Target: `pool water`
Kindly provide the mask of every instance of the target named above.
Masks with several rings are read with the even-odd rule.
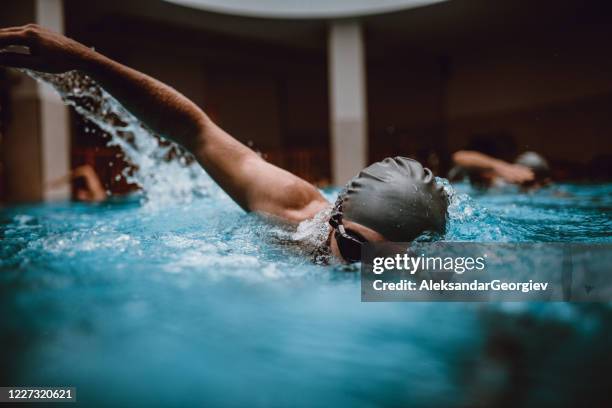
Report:
[[[79,402],[86,406],[356,406],[609,406],[612,312],[608,304],[534,303],[467,304],[463,303],[360,303],[360,274],[337,265],[320,265],[288,243],[296,232],[243,212],[218,190],[189,202],[152,208],[136,197],[99,204],[58,203],[4,208],[0,214],[0,315],[1,385],[76,385]],[[612,242],[612,185],[558,185],[533,194],[517,195],[510,191],[481,194],[460,183],[454,190],[446,240],[488,242],[543,241]],[[337,191],[324,191],[331,201]]]
[[[326,231],[325,216],[297,228],[273,224],[241,211],[181,148],[162,143],[99,86],[79,72],[56,75],[27,73],[50,85],[92,125],[85,131],[103,132],[132,166],[122,176],[141,187],[144,196],[118,199],[99,204],[62,203],[0,208],[0,385],[76,386],[80,406],[221,406],[250,407],[411,406],[420,407],[509,406],[610,406],[612,312],[608,304],[536,303],[361,303],[357,268],[312,263],[312,250]],[[447,189],[452,197],[446,240],[477,242],[612,242],[612,185],[559,185],[531,194],[518,195],[512,189],[482,194],[461,183]],[[323,192],[333,203],[337,189]]]

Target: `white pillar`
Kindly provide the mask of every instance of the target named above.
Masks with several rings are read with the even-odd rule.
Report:
[[[331,24],[328,35],[329,83],[332,172],[332,180],[334,184],[341,185],[345,183],[367,165],[367,120],[364,43],[361,25],[358,21],[336,21]]]
[[[68,111],[58,95],[48,86],[39,84],[25,75],[12,70],[10,74],[18,76],[10,92],[10,111],[12,112],[3,145],[4,149],[3,158],[7,173],[7,187],[8,199],[15,202],[65,199],[70,197],[70,186],[66,185],[52,190],[46,187],[48,182],[67,174],[70,169],[70,131]],[[20,25],[33,22],[61,33],[64,31],[64,12],[62,0],[32,0],[28,1],[12,1],[12,13],[6,13],[1,20],[3,25]]]
[[[67,184],[60,188],[50,189],[46,187],[47,183],[64,175],[70,171],[70,131],[68,111],[58,94],[50,86],[38,84],[38,89],[40,104],[40,125],[42,172],[43,189],[42,195],[45,201],[70,198],[70,185]],[[64,13],[63,0],[36,0],[36,20],[38,24],[57,32],[64,33]]]

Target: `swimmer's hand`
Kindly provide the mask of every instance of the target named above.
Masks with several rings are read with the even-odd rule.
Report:
[[[64,36],[34,24],[30,24],[23,26],[0,29],[0,65],[17,68],[23,68],[50,73],[61,73],[77,69],[83,69],[88,57],[96,52],[84,45]]]
[[[513,164],[505,162],[499,161],[493,166],[494,173],[506,181],[510,183],[516,184],[520,184],[534,180],[534,174],[532,170],[525,166],[518,164]]]

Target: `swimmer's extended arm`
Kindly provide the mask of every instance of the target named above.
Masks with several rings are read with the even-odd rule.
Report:
[[[496,175],[511,183],[520,184],[524,182],[532,180],[534,176],[533,172],[528,168],[522,165],[509,163],[499,159],[494,158],[482,153],[475,151],[464,150],[453,153],[453,160],[454,164],[467,169],[487,171],[491,171]]]
[[[12,45],[29,47],[31,54],[26,55],[10,52],[0,53],[0,65],[27,68],[45,72],[58,73],[78,69],[94,78],[127,109],[153,131],[182,145],[192,152],[199,162],[217,183],[245,210],[262,212],[293,221],[299,221],[313,215],[327,203],[314,186],[298,177],[265,161],[249,148],[222,130],[194,103],[172,88],[142,73],[118,63],[73,40],[35,25],[0,29],[0,50]]]

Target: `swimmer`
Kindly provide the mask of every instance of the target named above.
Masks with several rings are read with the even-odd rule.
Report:
[[[52,73],[61,73],[73,70],[80,70],[95,80],[152,131],[181,145],[191,152],[206,171],[243,209],[293,223],[300,223],[330,209],[330,204],[313,185],[291,173],[267,162],[249,148],[217,126],[198,106],[174,89],[147,75],[123,65],[71,39],[36,25],[30,25],[0,29],[0,51],[0,65]],[[394,157],[370,165],[349,182],[338,198],[328,221],[330,226],[324,248],[339,259],[349,263],[359,261],[362,243],[380,241],[411,241],[424,233],[443,233],[445,229],[448,201],[442,186],[437,183],[431,171],[413,159]],[[10,46],[28,47],[28,54],[7,51]]]
[[[95,170],[91,165],[85,164],[74,169],[68,174],[62,177],[48,183],[47,187],[52,189],[60,187],[68,183],[75,182],[75,187],[74,198],[76,201],[91,202],[101,202],[107,199],[107,195],[99,178]],[[82,183],[78,183],[78,181],[82,181]]]
[[[449,174],[450,179],[456,178],[452,174],[459,174],[463,170],[468,176],[471,183],[481,188],[498,187],[508,184],[519,185],[523,191],[537,189],[550,183],[550,169],[547,161],[539,154],[531,151],[525,152],[518,156],[513,164],[477,151],[461,150],[453,154],[454,167]]]

